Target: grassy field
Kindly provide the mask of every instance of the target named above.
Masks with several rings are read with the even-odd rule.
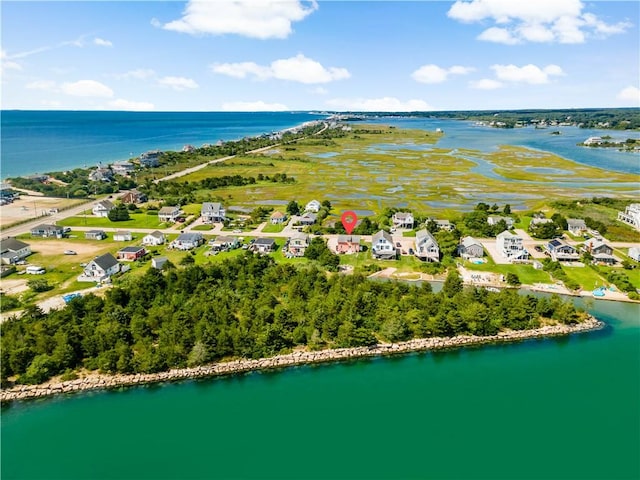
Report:
[[[274,224],[268,223],[263,227],[262,232],[267,233],[279,233],[283,231],[286,225],[286,223],[278,224]]]
[[[477,151],[460,149],[453,151],[436,147],[439,134],[416,130],[402,130],[379,126],[358,125],[352,134],[328,142],[308,139],[284,148],[275,148],[260,155],[244,156],[211,166],[181,178],[180,181],[196,181],[209,177],[232,175],[254,176],[282,173],[297,180],[293,185],[263,181],[248,187],[232,187],[200,192],[203,196],[212,194],[225,203],[250,207],[295,199],[301,204],[313,199],[329,199],[337,210],[366,209],[379,213],[386,207],[410,208],[415,212],[450,216],[469,209],[479,201],[501,204],[508,203],[518,210],[531,209],[553,198],[575,198],[615,194],[624,197],[638,179],[637,175],[616,173],[582,165],[551,154],[519,147],[501,147],[497,151],[485,153]],[[527,170],[545,168],[544,175]]]
[[[59,225],[72,227],[76,226],[83,227],[110,228],[117,228],[121,229],[132,228],[145,228],[164,229],[171,226],[161,222],[156,215],[148,215],[144,213],[132,213],[129,220],[114,222],[105,217],[85,216],[76,216],[66,218],[58,222]]]
[[[466,261],[463,264],[466,269],[476,271],[497,273],[504,275],[508,273],[515,273],[523,284],[548,283],[554,283],[548,273],[542,270],[536,270],[530,265],[509,265],[497,264],[489,257],[487,257],[487,263],[481,264],[476,264]]]

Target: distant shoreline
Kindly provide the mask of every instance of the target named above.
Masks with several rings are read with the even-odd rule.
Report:
[[[460,348],[490,344],[509,343],[531,339],[561,336],[598,330],[605,327],[605,323],[590,315],[584,322],[573,325],[558,324],[534,329],[502,332],[491,336],[477,336],[463,335],[452,337],[437,337],[417,339],[391,344],[380,344],[370,347],[331,349],[316,351],[300,351],[257,360],[242,359],[190,368],[174,369],[160,373],[120,375],[91,374],[83,378],[61,382],[49,382],[38,385],[19,385],[0,391],[0,403],[6,403],[33,399],[76,392],[112,389],[165,382],[224,376],[298,366],[418,352]]]

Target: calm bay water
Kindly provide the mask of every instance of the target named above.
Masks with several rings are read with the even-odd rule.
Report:
[[[14,405],[2,411],[2,478],[65,479],[292,478],[398,479],[403,478],[455,479],[636,479],[640,477],[640,306],[595,300],[591,311],[609,324],[606,330],[572,337],[329,365],[303,367],[268,373],[64,397]]]
[[[2,111],[0,116],[1,124],[1,152],[2,168],[0,174],[3,179],[7,177],[69,169],[126,160],[146,151],[155,149],[179,151],[185,144],[200,146],[205,143],[214,144],[219,140],[233,140],[293,127],[306,122],[327,117],[303,112],[269,112],[249,113],[227,112],[136,112],[92,111]]]

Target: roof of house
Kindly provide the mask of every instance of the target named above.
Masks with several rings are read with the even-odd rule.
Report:
[[[285,214],[279,211],[275,211],[271,216],[271,218],[277,218],[275,219],[284,218],[287,216]]]
[[[507,230],[505,230],[496,236],[496,238],[521,238],[520,236],[512,233]]]
[[[8,237],[0,240],[0,251],[10,250],[12,251],[16,251],[30,246],[26,243],[12,237]]]
[[[158,213],[161,214],[172,214],[179,210],[179,207],[175,206],[165,206],[160,209]]]
[[[395,214],[394,212],[393,218],[397,220],[406,220],[409,218],[413,218],[413,216],[411,212],[396,212]]]
[[[579,219],[567,218],[566,220],[569,227],[574,226],[572,227],[577,227],[586,229],[586,224],[584,220],[583,219]]]
[[[461,240],[461,244],[466,248],[476,245],[482,247],[481,243],[470,236],[466,236]]]
[[[275,244],[275,240],[272,238],[259,238],[255,241],[254,245],[263,245],[270,246],[274,244]]]
[[[101,235],[105,235],[105,232],[102,230],[89,230],[85,232],[85,236],[87,234],[92,235],[96,235],[100,234]]]
[[[156,264],[163,263],[167,262],[167,257],[161,256],[157,256],[152,258],[152,263]]]
[[[234,236],[219,235],[215,240],[215,243],[233,243],[239,240],[238,239],[238,238]]]
[[[309,219],[314,221],[314,223],[317,219],[317,215],[314,213],[309,212],[305,212],[300,218],[301,219]]]
[[[95,205],[97,206],[101,206],[104,208],[109,210],[115,208],[115,206],[111,201],[107,200],[102,200]]]
[[[104,270],[106,270],[118,264],[116,259],[111,253],[107,253],[95,258],[93,261],[97,265]]]
[[[158,230],[155,231],[150,233],[146,236],[150,236],[160,239],[164,238],[164,234]]]
[[[337,243],[354,243],[359,244],[360,242],[360,236],[358,235],[338,235],[337,239]]]
[[[393,243],[393,241],[392,237],[390,233],[385,231],[386,230],[380,230],[380,231],[373,235],[372,238],[372,243],[377,243],[380,239],[384,239],[388,242]]]
[[[603,246],[610,248],[604,241],[594,238],[590,238],[584,243],[584,247],[588,249],[597,249]]]
[[[180,234],[177,238],[177,241],[184,242],[189,242],[200,241],[202,238],[202,234],[198,233],[182,233],[184,234]]]
[[[116,231],[114,234],[114,236],[130,236],[131,234],[131,232],[129,231]]]
[[[431,242],[437,246],[437,242],[433,236],[429,231],[425,229],[422,229],[416,232],[416,243],[420,243],[425,240],[431,241]]]
[[[129,246],[121,248],[118,252],[121,253],[136,253],[142,250],[144,250],[144,247],[140,246]]]
[[[221,203],[217,202],[204,202],[202,206],[201,212],[204,213],[211,213],[215,214],[219,213],[219,212],[222,207]]]
[[[291,236],[290,238],[293,239],[306,240],[308,239],[308,235],[306,233],[300,232],[294,232]]]
[[[56,231],[63,231],[63,227],[62,226],[47,224],[41,224],[31,229],[31,231],[51,230]]]
[[[513,219],[509,217],[501,216],[488,216],[487,219],[488,222],[498,223],[499,221],[504,220],[507,224],[512,223],[513,223]]]

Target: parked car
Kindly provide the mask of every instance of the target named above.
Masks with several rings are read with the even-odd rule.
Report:
[[[397,248],[401,248],[401,244],[400,242],[396,242],[396,246]]]
[[[64,253],[66,255],[76,255],[77,253],[76,251],[72,250],[65,250]]]
[[[533,248],[538,252],[542,252],[543,250],[543,248],[541,246],[537,245]]]
[[[242,230],[238,229],[235,229],[231,232],[233,233],[237,233],[235,234],[239,233],[242,233]]]

